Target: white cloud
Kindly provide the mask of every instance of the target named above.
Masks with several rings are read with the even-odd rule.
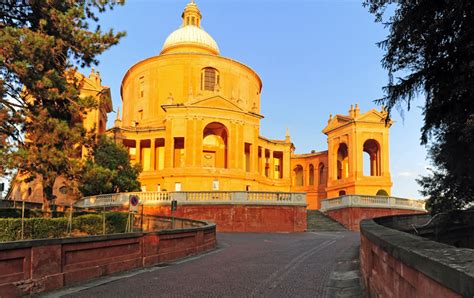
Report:
[[[410,178],[419,176],[418,175],[418,173],[413,172],[409,171],[402,171],[397,174],[397,176],[401,177],[405,177]]]

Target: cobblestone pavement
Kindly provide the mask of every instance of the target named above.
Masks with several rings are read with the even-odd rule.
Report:
[[[53,296],[82,297],[245,297],[324,297],[328,295],[328,287],[331,273],[336,267],[337,260],[349,249],[359,243],[359,234],[351,232],[309,232],[288,234],[283,233],[271,234],[246,233],[238,234],[218,233],[219,249],[201,257],[182,260],[154,270],[143,270],[119,279],[107,279],[77,288],[67,289],[52,294]]]

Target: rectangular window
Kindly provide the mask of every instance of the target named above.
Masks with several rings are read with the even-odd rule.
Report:
[[[180,192],[182,189],[182,184],[180,182],[176,182],[175,185],[175,190],[176,192]]]
[[[214,91],[216,84],[216,71],[213,69],[205,69],[204,72],[204,89],[210,91]]]
[[[157,192],[161,192],[161,185],[159,184],[157,184]]]

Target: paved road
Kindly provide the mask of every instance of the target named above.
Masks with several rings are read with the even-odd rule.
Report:
[[[68,297],[210,297],[324,297],[330,273],[335,268],[335,259],[348,248],[359,242],[359,234],[351,232],[271,234],[218,234],[219,249],[202,257],[192,259],[148,272],[143,272],[133,276],[110,282],[67,295]]]

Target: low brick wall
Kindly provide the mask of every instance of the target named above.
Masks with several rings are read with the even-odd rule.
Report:
[[[474,249],[462,249],[436,242],[420,237],[386,227],[377,223],[377,219],[368,219],[362,221],[360,225],[361,237],[360,255],[361,267],[364,282],[371,297],[474,297],[474,274],[473,264]],[[420,215],[410,215],[415,217]],[[398,217],[394,216],[394,221]]]
[[[384,208],[360,207],[349,207],[347,208],[343,208],[331,210],[326,211],[325,214],[337,221],[343,225],[350,230],[355,231],[359,231],[360,223],[362,220],[367,219],[385,216],[391,215],[408,214],[420,214],[420,211],[406,209]]]
[[[265,205],[235,204],[204,204],[202,205],[179,205],[177,211],[174,212],[173,216],[198,220],[204,220],[216,223],[218,232],[304,232],[306,229],[306,206],[300,206]],[[171,216],[171,211],[169,206],[162,206],[144,205],[144,214]]]
[[[214,249],[216,245],[216,234],[215,225],[208,224],[202,227],[146,233],[117,234],[100,236],[9,242],[0,244],[0,297],[16,297],[51,290],[122,271],[149,266]]]

